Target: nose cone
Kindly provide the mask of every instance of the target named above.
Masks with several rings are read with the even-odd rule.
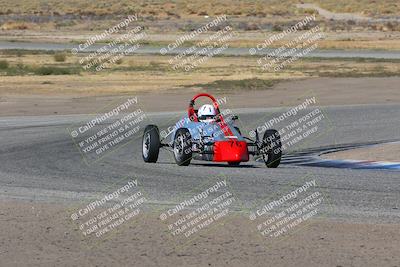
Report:
[[[220,162],[244,162],[249,160],[249,156],[247,147],[247,143],[244,141],[231,140],[227,141],[218,141],[214,143],[214,156],[213,161]]]

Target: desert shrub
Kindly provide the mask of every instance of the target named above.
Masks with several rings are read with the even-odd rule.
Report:
[[[317,15],[318,13],[315,9],[307,8],[302,10],[304,11],[303,12],[306,14],[312,15],[315,14]]]
[[[70,68],[51,67],[44,66],[43,67],[33,68],[32,70],[34,74],[39,75],[64,75],[79,74],[79,70],[78,69]]]
[[[6,22],[3,24],[2,24],[0,28],[3,30],[24,30],[32,28],[32,24],[30,24],[23,22],[13,21],[11,22]]]
[[[274,24],[272,27],[272,31],[276,32],[284,30],[283,29],[283,27],[282,26],[278,24]]]
[[[239,22],[238,27],[241,30],[248,31],[252,31],[259,30],[259,26],[257,24],[253,23],[243,22]]]
[[[57,62],[65,62],[66,60],[66,54],[64,53],[58,53],[54,54],[54,60]]]
[[[9,65],[8,61],[4,60],[0,60],[0,69],[6,69],[10,66]]]

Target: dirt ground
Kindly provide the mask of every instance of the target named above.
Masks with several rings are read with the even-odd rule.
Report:
[[[0,266],[64,266],[69,265],[84,266],[214,266],[293,266],[293,261],[298,266],[399,266],[400,258],[399,250],[400,242],[399,225],[336,222],[318,219],[281,240],[265,240],[244,215],[232,213],[225,218],[222,224],[208,231],[196,233],[196,237],[183,245],[178,242],[169,233],[164,223],[160,221],[156,212],[146,212],[120,226],[107,236],[94,240],[84,237],[73,223],[68,212],[69,205],[8,201],[1,201],[0,206],[0,230],[2,234],[0,250]],[[119,251],[117,258],[112,252]]]
[[[348,150],[322,155],[323,158],[330,159],[340,160],[341,159],[362,160],[371,161],[383,161],[396,162],[400,162],[400,143],[390,143],[392,144],[387,144],[374,146],[370,147],[362,148]]]
[[[214,91],[210,92],[217,97],[227,97],[229,108],[245,108],[290,106],[296,104],[301,98],[316,96],[318,105],[347,105],[370,104],[383,104],[400,103],[399,77],[384,78],[314,78],[280,82],[269,89],[261,90]],[[200,88],[172,89],[171,90],[155,89],[147,91],[133,90],[125,93],[117,92],[105,92],[99,93],[94,89],[80,93],[61,90],[58,94],[55,90],[38,92],[38,91],[31,92],[30,88],[38,88],[39,84],[25,83],[26,88],[15,93],[10,93],[15,86],[12,80],[7,80],[0,87],[0,116],[35,115],[76,114],[88,114],[100,109],[118,98],[129,95],[135,95],[139,97],[139,102],[148,112],[159,111],[181,111],[187,108],[188,102],[194,94],[204,91]],[[83,88],[87,85],[93,87],[92,81],[80,81],[75,87]],[[56,88],[58,84],[52,86]]]

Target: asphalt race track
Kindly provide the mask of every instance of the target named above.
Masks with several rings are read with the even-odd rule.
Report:
[[[346,50],[330,49],[318,50],[308,53],[303,57],[326,58],[364,58],[387,59],[399,59],[400,57],[399,53],[391,51],[379,50],[354,50],[350,51]],[[14,42],[0,41],[0,50],[13,49],[31,50],[40,51],[59,51],[70,50],[78,46],[73,44],[53,43],[23,42]],[[245,56],[249,55],[249,48],[228,48],[220,53],[221,55],[234,56]],[[160,54],[160,47],[152,46],[145,46],[134,52],[138,54]],[[170,52],[166,52],[166,54],[180,54],[187,49],[179,47]],[[93,45],[84,51],[91,52],[101,49],[103,45]],[[263,49],[263,51],[258,51],[256,55],[266,55],[267,53],[271,53],[272,49]]]
[[[323,204],[324,214],[329,218],[357,221],[386,222],[399,222],[400,196],[400,172],[392,170],[365,170],[343,169],[301,166],[301,160],[295,160],[299,152],[285,155],[283,162],[278,169],[267,169],[264,164],[252,160],[238,167],[194,161],[187,167],[180,167],[175,164],[172,153],[162,150],[158,164],[144,164],[141,154],[141,138],[137,138],[132,142],[107,156],[97,163],[86,165],[66,129],[70,124],[84,120],[84,115],[60,115],[56,116],[26,117],[0,117],[0,195],[2,199],[23,199],[56,202],[83,201],[87,198],[103,194],[110,188],[118,188],[122,177],[136,176],[150,197],[150,202],[155,205],[172,205],[180,194],[198,185],[207,178],[223,174],[229,181],[243,207],[250,207],[255,203],[259,203],[266,195],[284,190],[289,186],[301,185],[301,178],[307,176],[316,180],[318,185],[330,198],[329,204]],[[330,130],[308,141],[301,147],[300,152],[323,150],[327,148],[400,140],[400,105],[360,105],[358,106],[339,106],[325,107],[324,111],[329,117],[331,124]],[[242,133],[251,130],[253,119],[265,117],[270,111],[266,109],[256,109],[238,111],[242,125]],[[153,113],[150,118],[161,127],[167,127],[171,114]]]

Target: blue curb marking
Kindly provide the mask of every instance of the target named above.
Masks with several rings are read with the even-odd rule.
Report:
[[[300,163],[299,165],[311,166],[320,167],[342,168],[361,169],[379,169],[396,170],[400,170],[400,163],[398,162],[375,161],[370,161],[348,160],[334,160],[315,158],[316,160],[304,163]]]

